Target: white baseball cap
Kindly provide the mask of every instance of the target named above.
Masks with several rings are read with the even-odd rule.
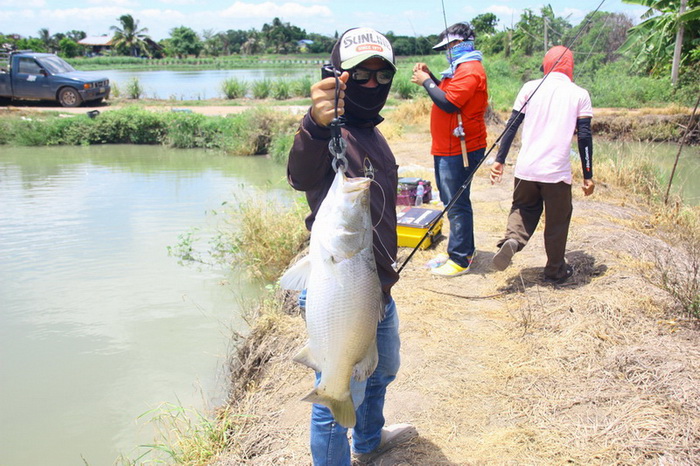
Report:
[[[339,40],[339,53],[341,68],[347,70],[370,58],[377,57],[382,58],[396,70],[393,51],[392,47],[388,39],[380,33],[370,28],[362,27],[348,30],[342,36]]]
[[[464,41],[465,37],[461,35],[453,34],[447,34],[444,38],[444,39],[434,46],[432,48],[435,50],[439,50],[437,51],[444,49],[450,43],[454,41]]]

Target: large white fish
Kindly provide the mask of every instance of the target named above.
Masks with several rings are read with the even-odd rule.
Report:
[[[280,282],[283,289],[307,289],[306,306],[306,323],[309,342],[293,359],[322,373],[318,386],[302,400],[327,406],[338,423],[347,428],[355,426],[356,418],[350,391],[351,376],[361,381],[370,376],[377,364],[376,328],[384,313],[382,294],[374,257],[372,225],[370,211],[369,188],[371,182],[370,178],[347,178],[339,171],[317,214],[312,228],[309,254],[299,261],[284,274]]]

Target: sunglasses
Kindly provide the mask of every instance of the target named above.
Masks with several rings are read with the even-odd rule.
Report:
[[[365,84],[374,76],[379,84],[387,84],[391,82],[395,73],[395,71],[391,69],[387,69],[371,70],[359,67],[357,67],[351,70],[351,78],[356,82],[360,84]]]

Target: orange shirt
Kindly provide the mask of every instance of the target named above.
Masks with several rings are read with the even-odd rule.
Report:
[[[468,152],[481,149],[486,147],[486,128],[484,116],[488,105],[487,80],[485,71],[480,61],[468,61],[458,65],[453,78],[444,78],[438,87],[446,93],[447,100],[460,109]],[[431,154],[438,156],[448,156],[461,154],[461,147],[459,138],[453,135],[453,131],[458,125],[457,113],[448,113],[442,110],[434,104],[431,113],[431,129],[432,143]]]

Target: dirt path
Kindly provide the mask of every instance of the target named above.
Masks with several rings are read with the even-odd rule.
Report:
[[[470,274],[450,279],[433,278],[423,264],[446,247],[446,240],[414,255],[393,292],[401,318],[402,368],[396,381],[389,387],[385,412],[388,423],[409,422],[416,426],[421,436],[410,444],[390,452],[374,464],[389,465],[554,464],[697,464],[700,459],[700,357],[698,332],[685,323],[666,316],[667,298],[638,275],[650,253],[663,250],[648,213],[624,201],[624,194],[599,184],[596,196],[585,199],[577,188],[567,258],[576,271],[567,284],[551,286],[541,279],[545,259],[541,230],[505,272],[494,272],[489,265],[498,239],[503,233],[512,193],[512,166],[502,184],[490,186],[483,167],[473,182],[472,194],[478,255]],[[284,351],[275,355],[265,376],[253,392],[254,428],[237,447],[238,453],[223,457],[216,464],[310,464],[308,449],[309,404],[298,401],[312,386],[313,374],[289,360],[304,339],[302,317],[294,317],[283,332],[289,340]],[[411,133],[390,142],[402,167],[410,167],[411,173],[431,178],[428,135]],[[241,451],[252,452],[246,461],[241,460]],[[399,252],[405,258],[408,248]]]
[[[103,104],[95,106],[85,106],[69,108],[47,102],[26,102],[15,105],[0,106],[0,111],[12,111],[28,113],[31,112],[53,112],[66,116],[82,114],[94,111],[103,112],[117,110],[124,108],[130,105],[129,101],[120,101],[117,103]],[[223,116],[240,113],[257,104],[253,100],[250,105],[242,105],[238,106],[230,105],[216,105],[194,106],[172,104],[172,105],[159,101],[149,106],[148,101],[142,100],[136,104],[142,105],[145,110],[169,112],[170,111],[177,111],[197,113],[209,116]],[[302,113],[307,110],[308,106],[295,105],[275,106],[265,102],[265,106],[278,111],[286,111],[296,113]]]

